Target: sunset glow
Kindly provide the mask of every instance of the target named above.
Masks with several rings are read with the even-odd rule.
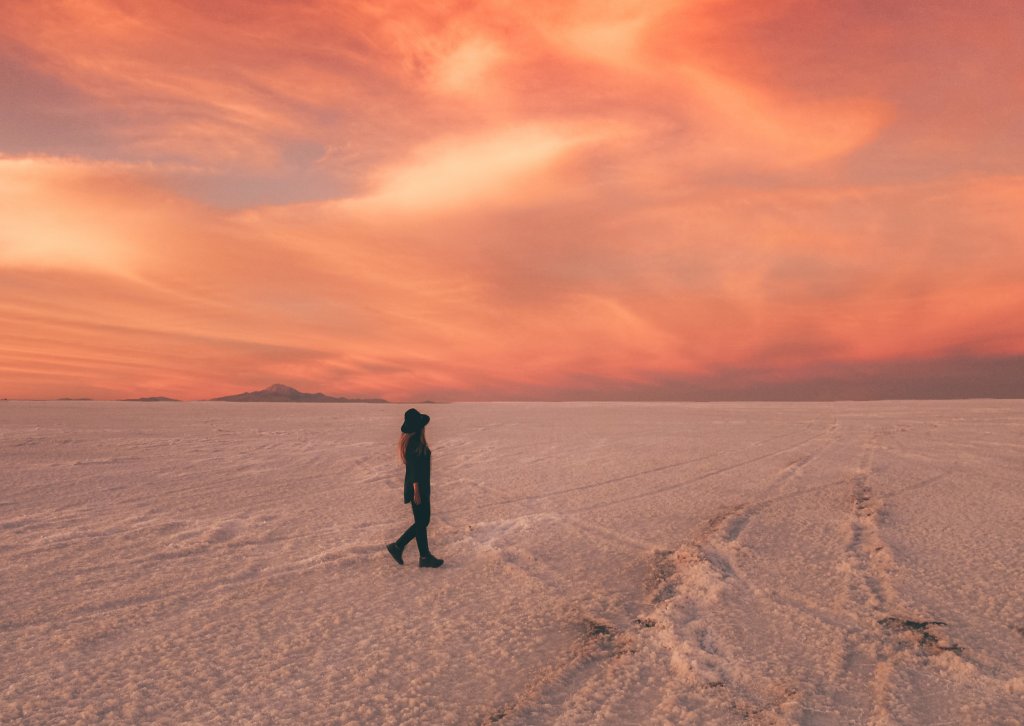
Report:
[[[0,52],[0,398],[169,396],[201,399],[282,382],[304,390],[393,400],[618,399],[1024,394],[1024,13],[1009,1],[894,3],[733,0],[543,3],[25,1],[5,3]]]

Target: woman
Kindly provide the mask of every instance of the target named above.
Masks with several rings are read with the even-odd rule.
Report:
[[[416,539],[420,557],[419,567],[441,567],[443,560],[435,557],[429,552],[427,530],[430,518],[430,475],[431,453],[427,445],[424,428],[431,418],[413,408],[406,411],[399,441],[399,453],[406,467],[404,489],[404,498],[406,503],[411,503],[414,522],[397,541],[386,546],[388,551],[398,564],[404,564],[402,554],[405,547],[412,539]]]

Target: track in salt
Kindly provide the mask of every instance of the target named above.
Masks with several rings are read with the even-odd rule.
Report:
[[[540,501],[578,492],[607,486],[671,470],[749,450],[780,439],[790,437],[792,433],[786,432],[749,443],[743,446],[726,449],[656,467],[645,469],[621,476],[613,477],[572,487],[566,487],[538,494],[500,500],[467,507],[461,507],[450,510],[454,513],[482,510],[504,505]],[[806,438],[795,444],[771,451],[763,455],[744,460],[740,463],[720,468],[687,482],[695,481],[738,468],[793,449],[827,434],[836,432],[837,424],[834,420],[827,430]],[[628,499],[608,500],[609,504],[630,500]],[[647,493],[657,493],[661,490],[652,490]]]
[[[735,681],[700,621],[727,589],[739,588],[750,595],[735,556],[736,543],[750,521],[766,504],[729,506],[711,518],[692,540],[673,550],[648,549],[649,570],[637,608],[611,617],[595,613],[580,616],[581,636],[561,664],[542,674],[513,700],[492,711],[484,720],[526,723],[561,715],[561,721],[609,720],[628,697],[619,691],[613,697],[600,685],[643,680],[645,670],[657,666],[675,675],[659,685],[673,693],[660,717],[688,712],[716,712],[738,722],[747,719],[780,714],[797,709],[797,689],[783,685],[768,694],[750,691]],[[822,451],[803,456],[783,468],[767,488],[776,492],[799,475]],[[623,539],[612,531],[573,516],[575,527],[600,541]],[[575,695],[591,689],[601,691],[600,708],[590,711],[586,699]],[[644,543],[630,539],[625,543],[642,550]]]
[[[576,513],[598,509],[663,494],[668,492],[679,491],[684,487],[763,461],[800,448],[828,436],[834,437],[838,429],[837,423],[833,423],[827,429],[797,442],[739,462],[716,468],[671,484],[643,490],[632,495],[611,499],[603,499],[599,502],[570,510],[572,513]]]
[[[847,681],[845,688],[837,691],[835,703],[842,712],[861,714],[862,718],[873,723],[890,723],[896,720],[891,710],[895,688],[894,678],[901,667],[910,665],[922,656],[926,658],[944,653],[961,656],[964,650],[952,640],[945,622],[921,614],[907,614],[912,610],[902,599],[895,584],[896,555],[883,536],[882,524],[885,514],[885,501],[873,483],[876,455],[882,449],[881,438],[892,431],[874,431],[862,447],[861,459],[856,471],[847,483],[849,500],[847,558],[849,565],[847,607],[852,626],[847,638],[843,660]],[[944,477],[948,473],[941,473],[902,490],[907,491],[927,485]]]
[[[602,647],[588,650],[588,657],[581,660],[578,653],[566,661],[557,677],[549,674],[518,701],[504,706],[494,715],[524,723],[555,713],[573,713],[584,707],[571,696],[573,692],[632,677],[630,662],[648,664],[658,660],[673,664],[678,685],[673,696],[680,713],[718,714],[712,720],[729,723],[751,720],[782,721],[799,718],[831,723],[838,713],[856,714],[879,723],[892,718],[887,708],[893,671],[904,652],[909,658],[949,653],[960,658],[964,649],[950,638],[944,621],[910,614],[900,601],[891,577],[893,555],[881,537],[880,518],[884,503],[871,483],[875,438],[864,444],[862,460],[853,477],[788,491],[788,486],[822,451],[805,455],[785,467],[765,491],[766,500],[728,508],[711,518],[695,538],[675,550],[655,550],[651,555],[651,573],[645,606],[613,622],[593,614],[586,618]],[[748,525],[763,511],[784,500],[846,487],[849,493],[849,594],[846,614],[751,587],[737,557],[737,545]],[[767,608],[815,619],[844,635],[846,645],[841,680],[845,683],[823,709],[812,684],[784,678],[763,678],[755,685],[748,679],[738,677],[703,623],[709,613],[724,606],[723,598],[735,605],[743,599],[765,601]],[[576,525],[601,540],[612,532],[574,517]],[[614,709],[616,697],[602,703],[604,717]],[[926,485],[938,474],[914,485]],[[584,709],[580,715],[599,716]],[[643,542],[626,543],[642,548]]]

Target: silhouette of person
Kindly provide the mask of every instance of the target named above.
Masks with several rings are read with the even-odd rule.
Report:
[[[444,562],[429,552],[427,529],[430,519],[430,486],[431,452],[427,444],[424,430],[431,417],[412,408],[406,411],[399,441],[399,454],[405,465],[404,501],[411,504],[414,522],[395,542],[385,545],[388,551],[398,564],[404,564],[402,553],[406,545],[415,538],[418,546],[420,567],[440,567]]]

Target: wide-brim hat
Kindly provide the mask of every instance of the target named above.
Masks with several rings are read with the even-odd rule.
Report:
[[[411,408],[405,412],[405,417],[404,422],[401,427],[401,431],[408,434],[415,433],[423,429],[431,419],[428,415],[420,413],[417,409]]]

